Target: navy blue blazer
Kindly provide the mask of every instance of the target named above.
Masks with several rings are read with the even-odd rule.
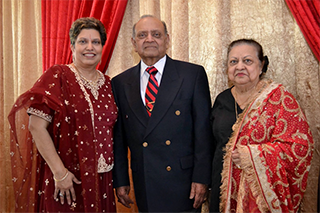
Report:
[[[192,182],[211,184],[212,145],[213,141],[209,117],[211,106],[209,87],[206,72],[202,66],[172,59],[167,56],[162,78],[151,117],[149,117],[140,96],[140,63],[120,74],[112,79],[112,85],[115,98],[119,111],[118,118],[114,130],[114,147],[115,163],[113,173],[115,188],[129,184],[127,151],[129,146],[131,154],[131,165],[136,201],[140,212],[174,212],[191,210],[194,201],[189,199],[190,190]]]

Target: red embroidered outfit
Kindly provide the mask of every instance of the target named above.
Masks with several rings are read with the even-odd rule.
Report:
[[[53,212],[115,212],[115,205],[112,181],[113,155],[113,128],[117,115],[117,110],[112,93],[109,77],[99,71],[100,77],[95,85],[89,84],[86,79],[82,78],[71,65],[55,65],[47,70],[39,79],[30,90],[20,96],[8,116],[11,128],[11,149],[13,182],[16,201],[16,211]],[[55,187],[52,173],[48,166],[38,153],[28,128],[28,117],[27,112],[38,116],[50,122],[48,129],[57,151],[65,167],[74,174],[77,179],[81,180],[81,184],[74,184],[77,199],[70,206],[66,203],[63,205],[55,200],[53,196]]]
[[[297,212],[307,185],[307,179],[313,152],[313,141],[311,133],[305,117],[294,97],[282,86],[271,81],[263,80],[264,85],[259,95],[251,104],[240,116],[235,125],[234,132],[227,145],[222,174],[221,198],[220,207],[221,212]],[[241,169],[237,168],[231,159],[231,153],[235,148],[239,149],[241,161]]]

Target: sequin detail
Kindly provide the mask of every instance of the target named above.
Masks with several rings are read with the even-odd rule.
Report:
[[[113,163],[111,164],[107,164],[105,159],[103,155],[101,153],[100,156],[98,160],[98,173],[102,173],[111,171],[112,170],[114,165]]]
[[[30,114],[35,115],[41,118],[42,118],[47,121],[51,123],[52,121],[52,116],[49,115],[40,110],[30,107],[27,109],[27,113]]]

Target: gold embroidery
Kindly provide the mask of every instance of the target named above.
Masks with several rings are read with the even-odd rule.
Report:
[[[38,117],[42,118],[47,121],[51,123],[52,121],[52,116],[47,114],[40,110],[30,107],[27,109],[27,113],[38,116]]]
[[[103,155],[104,154],[100,154],[100,158],[98,160],[98,173],[102,173],[111,171],[112,170],[114,165],[113,163],[111,164],[107,164],[105,159]]]
[[[80,82],[82,82],[79,74],[72,65],[66,65],[72,70],[70,71],[74,72],[76,79],[83,93],[84,93],[85,99],[88,103],[89,105],[92,122],[92,125],[94,137],[95,137],[95,127],[94,116],[94,112],[93,105],[90,99],[89,95],[84,87],[86,86]]]
[[[75,73],[76,77],[77,80],[80,85],[82,85],[91,91],[92,94],[95,99],[98,100],[99,93],[98,90],[104,85],[105,81],[105,79],[103,73],[98,70],[97,71],[99,76],[97,80],[96,81],[92,80],[89,80],[84,77],[78,70],[77,72],[77,68],[71,65],[68,65],[69,68]]]

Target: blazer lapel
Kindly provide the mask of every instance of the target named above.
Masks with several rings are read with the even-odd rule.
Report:
[[[161,120],[166,113],[170,107],[176,96],[182,83],[183,79],[179,78],[179,76],[178,72],[175,67],[174,62],[172,59],[167,56],[167,59],[162,78],[161,82],[156,99],[152,114],[149,120],[147,128],[145,135],[146,136],[154,129]]]
[[[141,123],[145,126],[147,126],[149,117],[147,113],[143,103],[141,99],[140,90],[140,62],[137,66],[133,67],[132,76],[128,79],[130,79],[125,86],[125,91],[129,106],[130,106],[133,112]]]

